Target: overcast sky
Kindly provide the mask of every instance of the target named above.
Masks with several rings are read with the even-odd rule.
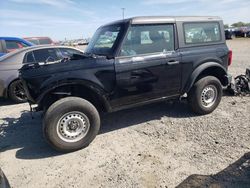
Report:
[[[177,16],[189,15],[216,16],[222,17],[225,23],[231,24],[239,21],[250,22],[250,0],[98,0],[87,0],[83,1],[79,0],[0,0],[0,36],[14,36],[19,37],[42,36],[49,36],[53,39],[57,40],[82,38],[91,37],[98,26],[111,21],[117,20],[122,18],[122,12],[121,8],[125,7],[125,17],[142,16],[156,15]]]

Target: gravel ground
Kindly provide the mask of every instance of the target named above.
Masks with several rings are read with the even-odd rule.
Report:
[[[34,113],[34,119],[31,119],[28,104],[13,105],[4,100],[0,101],[0,165],[10,182],[11,186],[20,188],[35,187],[177,187],[250,187],[250,104],[250,97],[234,97],[225,95],[216,111],[206,116],[197,116],[191,112],[185,102],[177,103],[161,103],[123,111],[104,116],[100,133],[88,148],[68,154],[61,154],[54,151],[47,145],[42,136],[40,113]],[[230,68],[230,72],[235,76],[244,72],[246,67],[250,65],[250,39],[236,39],[228,42],[229,47],[233,50],[233,64]]]

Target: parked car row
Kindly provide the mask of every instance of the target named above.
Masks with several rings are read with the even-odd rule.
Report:
[[[74,54],[80,54],[84,53],[80,50],[72,47],[60,46],[55,46],[47,45],[45,46],[32,46],[13,51],[1,57],[0,58],[0,97],[10,98],[13,101],[17,103],[24,102],[26,101],[26,97],[24,89],[22,84],[18,77],[18,71],[24,64],[37,63],[43,63],[47,64],[57,62],[61,62],[63,59],[71,57]]]
[[[233,28],[225,29],[225,35],[226,39],[231,39],[235,37],[250,37],[250,27],[240,27],[238,28]]]
[[[233,33],[235,36],[236,37],[250,37],[250,27],[239,27],[241,28],[236,28],[233,32]]]

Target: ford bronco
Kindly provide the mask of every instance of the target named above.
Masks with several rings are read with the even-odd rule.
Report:
[[[232,60],[232,52],[228,49],[225,40],[223,21],[217,17],[136,17],[118,21],[102,26],[97,30],[83,55],[74,55],[70,58],[55,63],[37,62],[23,66],[20,70],[20,77],[24,85],[29,102],[36,111],[45,111],[43,129],[45,137],[50,144],[59,151],[68,152],[80,149],[89,145],[98,133],[100,126],[100,112],[110,112],[160,101],[186,98],[192,110],[199,114],[207,114],[213,112],[220,103],[222,95],[222,88],[230,83],[230,77],[226,71]]]

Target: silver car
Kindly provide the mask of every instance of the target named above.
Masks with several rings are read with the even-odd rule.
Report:
[[[47,45],[45,46],[34,46],[20,49],[0,57],[0,97],[10,98],[13,101],[17,103],[25,102],[26,98],[24,90],[21,82],[18,77],[18,70],[24,65],[22,64],[34,63],[47,62],[45,63],[59,61],[65,58],[67,58],[75,54],[81,54],[84,52],[75,48],[63,46],[55,46]]]

